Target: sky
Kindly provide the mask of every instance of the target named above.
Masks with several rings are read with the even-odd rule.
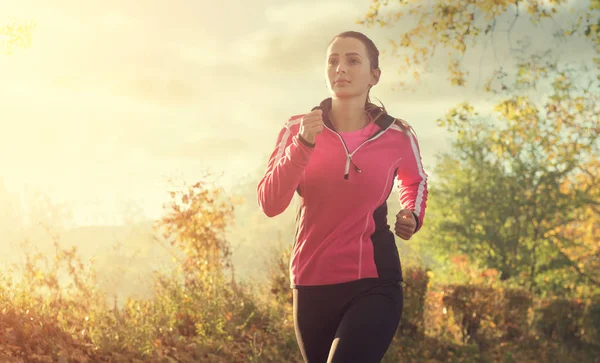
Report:
[[[174,0],[170,1],[65,0],[45,1],[22,0],[0,2],[0,17],[35,20],[38,24],[31,47],[0,59],[0,184],[13,199],[25,204],[35,190],[45,193],[53,200],[69,206],[75,226],[123,223],[123,211],[130,203],[136,203],[148,218],[157,218],[167,197],[168,178],[175,177],[194,183],[208,169],[220,175],[218,182],[231,191],[241,179],[254,177],[264,169],[280,128],[289,116],[306,112],[329,95],[325,86],[324,63],[327,44],[336,33],[348,30],[362,31],[373,39],[382,51],[389,50],[388,40],[397,38],[403,28],[368,28],[355,23],[369,8],[370,0],[253,0],[251,6],[242,7],[236,2]],[[447,85],[444,58],[434,64],[434,72],[423,79],[416,92],[393,89],[398,79],[399,58],[385,55],[381,58],[382,80],[372,91],[372,98],[380,100],[392,115],[407,120],[418,133],[425,168],[429,173],[435,164],[435,155],[447,148],[449,136],[434,124],[449,108],[467,99],[480,108],[492,105],[475,87],[458,90]],[[474,73],[480,67],[491,69],[491,58],[474,53],[469,64]],[[548,30],[532,30],[525,25],[514,30],[519,34],[548,40]],[[578,44],[569,44],[564,54],[576,56],[583,51]],[[496,45],[501,59],[505,59],[507,48],[500,39]]]

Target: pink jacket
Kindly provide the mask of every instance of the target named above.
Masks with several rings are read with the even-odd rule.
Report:
[[[349,153],[341,135],[334,131],[327,115],[332,103],[330,97],[314,108],[321,108],[326,127],[316,138],[314,146],[299,138],[299,128],[302,115],[292,116],[279,133],[276,146],[270,157],[266,171],[257,188],[259,206],[267,216],[273,217],[283,212],[289,205],[294,194],[298,192],[301,202],[298,217],[296,236],[290,263],[290,279],[292,287],[333,284],[368,278],[402,279],[402,271],[394,235],[387,222],[387,199],[392,191],[395,177],[399,182],[399,197],[402,207],[412,210],[417,219],[417,231],[423,226],[428,192],[427,185],[427,175],[423,169],[418,142],[413,130],[406,123],[385,115],[376,120],[376,133]]]

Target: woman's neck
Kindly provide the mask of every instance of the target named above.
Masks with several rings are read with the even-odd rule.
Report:
[[[332,100],[332,106],[329,113],[329,117],[336,130],[339,132],[350,132],[358,130],[364,127],[367,123],[367,114],[365,110],[365,101],[363,97],[356,97],[340,99],[334,97]]]

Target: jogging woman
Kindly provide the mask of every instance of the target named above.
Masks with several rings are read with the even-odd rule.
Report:
[[[407,123],[392,116],[369,101],[369,90],[379,82],[381,71],[378,64],[379,51],[371,40],[360,32],[343,32],[332,39],[327,50],[326,77],[331,96],[307,113],[291,117],[279,132],[275,148],[270,157],[266,171],[257,188],[259,205],[266,216],[273,217],[287,209],[295,193],[301,197],[297,230],[290,263],[290,278],[293,291],[293,306],[295,330],[299,348],[306,363],[341,362],[380,362],[392,341],[401,318],[403,306],[402,271],[394,236],[387,222],[387,199],[392,192],[394,180],[398,180],[399,198],[403,209],[396,214],[395,233],[402,239],[407,240],[423,226],[427,196],[427,175],[423,169],[416,135]]]

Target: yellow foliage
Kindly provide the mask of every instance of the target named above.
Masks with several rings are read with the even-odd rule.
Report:
[[[468,51],[468,44],[473,46],[498,30],[499,18],[507,16],[515,21],[524,17],[532,24],[536,24],[542,19],[556,17],[559,9],[567,4],[567,0],[554,0],[542,3],[538,0],[521,1],[517,0],[458,0],[450,1],[442,0],[428,1],[424,0],[402,1],[398,4],[385,1],[371,0],[370,6],[364,17],[356,22],[368,27],[377,25],[382,26],[411,23],[416,20],[415,24],[400,36],[399,46],[404,49],[394,46],[394,53],[401,54],[408,52],[416,58],[414,64],[426,65],[431,61],[435,48],[445,48],[449,50],[449,66],[451,70],[450,83],[457,86],[465,86],[465,73],[453,71],[462,67],[462,55]],[[597,28],[598,19],[597,0],[592,0],[588,9],[577,16],[573,22],[565,27],[567,35],[575,35],[583,33],[596,45],[600,45]],[[404,61],[403,66],[410,67],[411,63]]]
[[[13,53],[16,48],[26,48],[30,46],[32,41],[32,33],[38,25],[34,22],[18,22],[14,19],[11,19],[9,23],[4,25],[0,25],[0,48],[7,56]]]

